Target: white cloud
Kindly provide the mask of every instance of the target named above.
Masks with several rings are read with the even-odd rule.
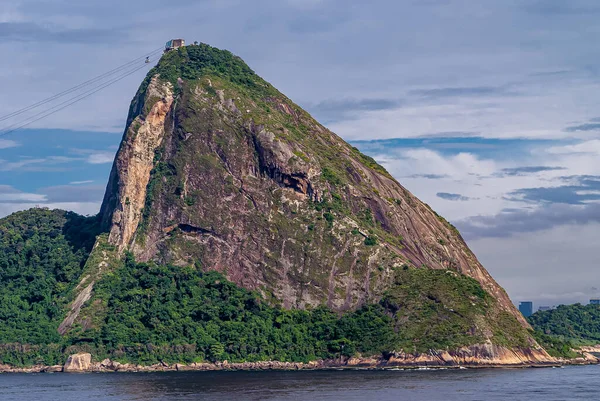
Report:
[[[84,215],[90,214],[91,215],[98,213],[101,205],[101,200],[95,201],[96,196],[86,196],[86,193],[76,193],[80,196],[69,196],[67,192],[76,190],[91,192],[101,192],[102,188],[92,187],[50,187],[40,190],[41,193],[34,193],[24,192],[8,185],[0,185],[0,218],[20,210],[30,209],[35,205],[52,209],[71,210]],[[75,199],[80,198],[76,201],[70,201]],[[60,193],[61,189],[63,193]]]
[[[540,206],[529,203],[519,202],[509,193],[525,188],[556,187],[570,184],[578,185],[577,177],[570,179],[565,177],[587,175],[600,176],[600,163],[597,162],[598,156],[592,153],[582,154],[570,152],[571,147],[593,150],[597,141],[587,141],[580,146],[576,145],[554,146],[537,145],[527,154],[517,142],[511,145],[520,152],[518,156],[512,157],[509,147],[501,156],[497,154],[485,157],[466,152],[455,154],[444,154],[427,148],[416,148],[412,149],[392,148],[372,155],[386,167],[404,186],[446,218],[454,221],[478,215],[495,215],[507,208],[529,209]],[[555,168],[521,174],[502,174],[502,169],[513,169],[525,166],[549,166]],[[453,202],[439,198],[436,194],[440,192],[458,194],[469,199],[462,202]],[[589,192],[584,195],[595,195]]]
[[[11,2],[4,2],[0,10],[0,23],[7,23],[20,22],[24,20],[24,15],[18,11],[18,6],[20,5],[20,1],[14,0],[9,1]]]
[[[112,163],[116,154],[118,147],[114,146],[110,146],[107,150],[88,149],[76,148],[72,148],[68,150],[73,154],[80,155],[85,157],[85,161],[90,164],[101,164]]]
[[[93,153],[88,156],[87,161],[88,163],[93,164],[99,164],[112,163],[114,159],[115,155],[113,152],[100,152],[98,153]]]
[[[95,182],[92,180],[86,180],[82,181],[74,181],[69,183],[69,185],[82,185],[91,183]]]
[[[0,185],[0,203],[11,203],[34,202],[43,202],[47,199],[45,195],[41,195],[39,194],[22,192],[11,186],[5,185]]]
[[[553,171],[527,175],[499,176],[495,174],[503,168],[515,166],[511,163],[480,158],[470,153],[460,153],[456,155],[446,155],[427,149],[412,149],[400,151],[392,156],[382,157],[375,156],[377,160],[383,161],[384,166],[409,190],[443,216],[451,220],[457,220],[476,215],[496,214],[506,208],[516,207],[520,208],[526,205],[508,200],[504,197],[510,192],[525,187],[539,186],[542,178],[548,179],[566,171]],[[462,202],[453,202],[439,198],[436,194],[440,192],[453,193],[469,198]],[[421,178],[425,173],[439,177],[431,179]]]
[[[62,168],[57,166],[81,160],[80,158],[67,157],[63,156],[47,156],[42,158],[34,158],[22,157],[21,160],[11,162],[0,159],[0,171],[12,171],[16,170],[29,171],[55,171]]]
[[[600,195],[600,191],[598,190],[580,190],[582,191],[577,191],[575,192],[576,194],[581,196],[588,195]]]
[[[573,145],[557,146],[548,148],[546,151],[551,154],[574,154],[585,153],[597,155],[600,155],[600,140],[594,139],[595,140],[584,141]]]
[[[469,245],[482,263],[492,275],[508,292],[514,302],[532,300],[538,305],[554,305],[559,303],[586,302],[591,298],[600,296],[599,292],[591,287],[600,288],[600,269],[596,269],[597,261],[597,236],[600,231],[600,224],[587,224],[589,225],[563,226],[532,234],[522,234],[508,238],[489,238],[469,241]]]
[[[46,196],[40,194],[22,193],[18,193],[0,194],[0,203],[5,202],[42,202],[46,201]]]
[[[390,110],[370,111],[357,113],[354,119],[330,124],[330,128],[345,138],[351,140],[421,137],[434,133],[451,131],[476,132],[487,138],[533,138],[537,139],[588,138],[595,134],[589,131],[575,132],[568,132],[564,129],[575,121],[584,121],[596,115],[595,107],[600,100],[600,85],[592,81],[582,82],[554,83],[541,87],[532,83],[521,83],[518,89],[524,93],[511,95],[500,91],[496,94],[492,92],[484,96],[460,95],[460,89],[440,87],[440,91],[456,89],[456,96],[443,96],[423,99],[411,97],[408,89],[402,107]],[[477,91],[477,87],[465,87],[463,91]],[[588,101],[583,103],[580,96]]]
[[[62,203],[40,203],[41,206],[53,209],[71,210],[82,215],[93,215],[98,213],[102,202],[64,202]],[[33,205],[30,203],[0,203],[0,218],[1,218],[18,211],[30,209]]]
[[[0,149],[5,149],[19,146],[19,143],[15,141],[11,140],[4,139],[0,139]]]
[[[47,161],[47,159],[25,159],[15,162],[9,162],[4,160],[0,160],[0,171],[8,171],[21,169],[26,166],[37,164],[41,164]]]

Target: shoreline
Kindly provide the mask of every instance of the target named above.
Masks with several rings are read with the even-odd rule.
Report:
[[[122,364],[115,361],[105,360],[101,362],[90,363],[86,366],[69,366],[69,364],[52,366],[38,365],[27,367],[15,367],[7,365],[0,365],[0,374],[21,373],[145,373],[168,372],[188,372],[247,371],[251,372],[264,371],[299,371],[332,370],[367,370],[374,371],[397,370],[480,369],[492,368],[496,369],[553,368],[575,365],[596,365],[600,363],[599,359],[592,356],[592,358],[586,357],[564,360],[556,359],[552,361],[516,363],[493,363],[484,360],[467,363],[441,363],[425,362],[403,363],[396,361],[351,358],[345,361],[335,360],[328,360],[312,361],[307,363],[299,362],[281,362],[275,361],[253,362],[230,363],[226,361],[214,363],[168,364],[164,363],[151,365]]]

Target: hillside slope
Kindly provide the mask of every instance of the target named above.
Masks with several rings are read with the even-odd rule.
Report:
[[[102,230],[86,262],[58,296],[59,313],[51,318],[60,335],[61,352],[89,350],[95,357],[126,358],[139,364],[168,360],[217,360],[221,357],[240,362],[274,359],[305,361],[342,355],[384,358],[385,363],[422,363],[521,364],[553,361],[530,335],[529,326],[504,292],[474,256],[455,228],[399,184],[383,167],[342,140],[256,74],[241,59],[228,52],[202,44],[167,52],[144,80],[132,102],[124,137],[117,153],[98,220]]]
[[[543,311],[539,311],[528,317],[528,321],[530,322],[534,329],[546,334],[572,340],[596,343],[600,343],[600,306],[593,304],[583,305],[578,303],[570,305],[560,305],[554,309]]]
[[[155,260],[183,265],[200,262],[203,268],[224,272],[235,283],[281,301],[285,307],[303,307],[324,304],[340,312],[379,299],[392,280],[394,267],[409,266],[452,270],[476,279],[498,302],[498,306],[528,327],[503,290],[481,265],[454,228],[404,188],[379,165],[314,120],[311,116],[258,76],[240,59],[227,52],[202,44],[167,53],[147,77],[132,104],[128,127],[112,171],[101,213],[105,226],[110,232],[109,242],[121,249],[131,249],[140,261]]]
[[[16,213],[0,220],[0,344],[19,342],[38,344],[58,341],[60,337],[57,331],[60,320],[64,318],[63,309],[69,300],[68,296],[80,276],[97,232],[94,220],[65,211],[36,208],[26,211]]]

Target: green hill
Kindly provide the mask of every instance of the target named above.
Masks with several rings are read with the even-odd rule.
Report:
[[[570,305],[561,305],[554,309],[545,311],[538,311],[527,319],[535,329],[549,335],[558,336],[567,339],[580,341],[600,343],[600,305],[588,305],[576,304]]]
[[[209,361],[257,361],[261,360],[304,361],[352,356],[384,358],[405,353],[435,355],[444,350],[468,359],[470,345],[476,358],[496,364],[517,354],[534,364],[547,356],[531,335],[528,324],[465,243],[456,229],[403,187],[380,165],[342,140],[256,74],[240,58],[202,43],[168,52],[144,80],[132,102],[125,132],[112,170],[100,214],[90,219],[66,212],[35,209],[0,219],[0,362],[20,365],[63,362],[67,355],[80,351],[90,352],[96,360],[107,358],[138,363]]]

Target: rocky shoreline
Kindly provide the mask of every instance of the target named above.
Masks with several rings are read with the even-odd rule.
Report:
[[[98,362],[92,362],[92,355],[87,353],[72,354],[64,365],[45,366],[39,365],[23,368],[0,364],[0,373],[53,373],[64,372],[68,373],[121,372],[171,372],[194,371],[262,371],[275,370],[284,371],[338,369],[369,369],[374,370],[395,369],[444,368],[448,369],[475,368],[510,368],[553,367],[572,365],[599,364],[600,358],[582,349],[582,357],[573,359],[558,359],[550,357],[544,352],[536,350],[511,350],[494,346],[465,348],[451,352],[446,351],[415,355],[402,353],[394,354],[387,359],[379,358],[348,358],[313,361],[307,363],[270,361],[256,362],[230,363],[226,361],[214,363],[170,364],[164,363],[145,366],[136,364],[122,363],[108,359]],[[485,352],[482,356],[477,353]]]

